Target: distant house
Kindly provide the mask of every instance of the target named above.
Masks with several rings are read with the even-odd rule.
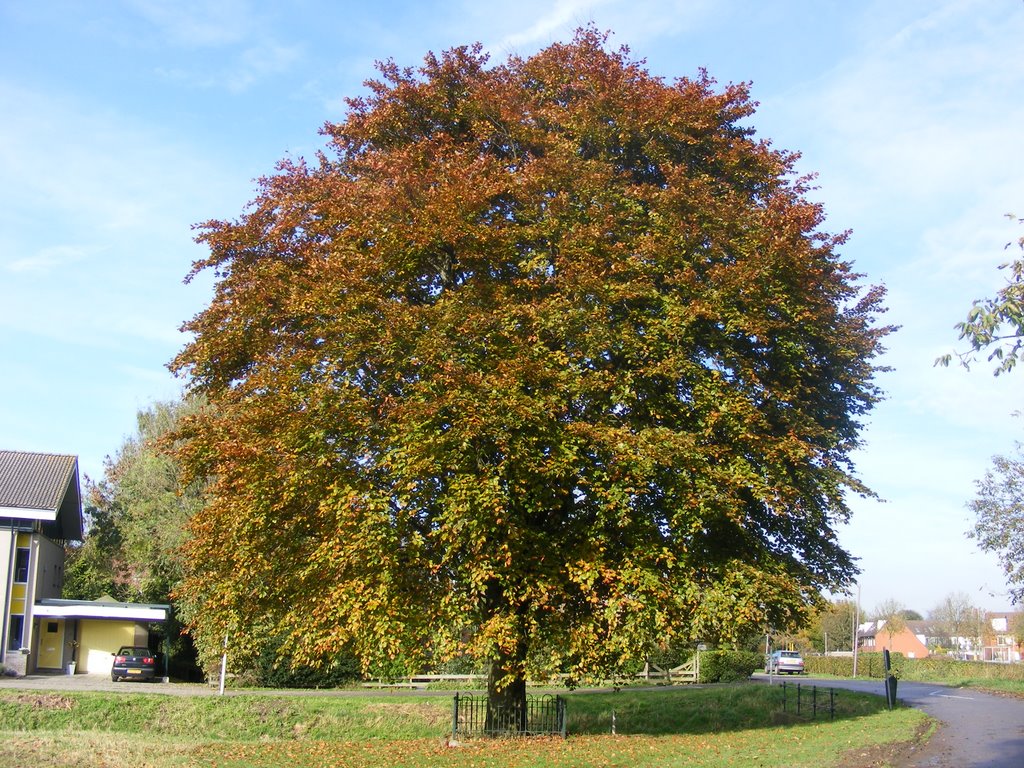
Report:
[[[113,653],[122,645],[147,645],[149,624],[166,621],[169,607],[114,602],[109,598],[94,602],[62,600],[65,546],[84,537],[77,457],[69,455],[0,451],[0,619],[0,664],[20,675],[69,669],[73,661],[77,671],[109,674]]]
[[[993,613],[986,613],[985,619],[986,635],[982,655],[982,660],[1007,663],[1020,662],[1024,651],[1024,638],[1015,635],[1014,628],[1018,623],[1020,612],[1009,612]]]
[[[881,620],[861,624],[858,628],[858,649],[863,652],[881,652],[888,649],[891,653],[900,653],[909,658],[925,658],[929,656],[926,634],[917,634],[915,622],[907,622],[906,626],[890,635],[885,629],[887,621]]]

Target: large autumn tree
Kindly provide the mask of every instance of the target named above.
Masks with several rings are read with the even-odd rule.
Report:
[[[283,161],[239,220],[206,222],[199,237],[210,253],[193,268],[218,277],[212,302],[184,328],[195,336],[171,366],[210,400],[209,412],[191,424],[184,460],[196,475],[213,478],[209,505],[193,520],[187,595],[203,604],[194,630],[223,639],[241,656],[258,635],[288,631],[298,660],[317,660],[349,647],[368,664],[384,658],[437,659],[465,653],[490,663],[491,700],[522,700],[525,675],[536,667],[583,674],[614,672],[661,641],[728,641],[753,628],[790,626],[802,619],[822,589],[842,587],[857,570],[834,533],[849,512],[843,494],[864,491],[850,466],[863,418],[875,402],[881,289],[865,287],[836,252],[844,237],[822,232],[823,212],[793,172],[795,156],[773,149],[748,126],[754,107],[743,85],[718,88],[706,74],[668,84],[589,29],[572,41],[492,67],[477,46],[429,56],[417,71],[386,63],[364,97],[351,99],[345,122],[325,125],[328,148],[312,162]]]

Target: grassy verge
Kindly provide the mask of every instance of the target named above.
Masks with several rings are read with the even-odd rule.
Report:
[[[1019,698],[1024,698],[1024,681],[1014,680],[988,679],[977,679],[965,678],[950,684],[962,687],[966,687],[999,694],[1003,694],[1013,696]]]
[[[892,654],[893,669],[902,681],[932,683],[956,687],[966,687],[993,693],[1024,698],[1024,665],[958,660],[942,656],[933,656],[923,659],[908,659],[899,654]],[[852,657],[832,657],[810,656],[805,661],[805,672],[817,678],[852,679]],[[858,679],[881,679],[884,674],[882,655],[877,653],[863,653],[860,658]]]
[[[866,755],[878,756],[878,745],[911,740],[927,719],[911,708],[886,712],[882,698],[842,692],[838,699],[836,720],[807,721],[781,709],[780,689],[754,685],[733,686],[571,695],[569,699],[569,739],[473,740],[455,748],[446,745],[451,703],[450,698],[385,696],[369,698],[240,696],[188,698],[156,695],[72,694],[8,691],[0,692],[0,766],[100,766],[122,768],[199,766],[225,768],[332,766],[379,768],[395,766],[510,766],[561,768],[571,766],[689,766],[715,768],[738,765],[826,767],[860,765]],[[610,735],[614,709],[617,735]]]

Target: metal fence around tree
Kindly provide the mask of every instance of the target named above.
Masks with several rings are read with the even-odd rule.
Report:
[[[553,695],[527,696],[525,719],[520,704],[504,706],[491,704],[486,695],[456,694],[453,699],[452,722],[452,740],[483,736],[492,737],[518,737],[536,735],[555,735],[566,738],[566,701],[562,696]]]

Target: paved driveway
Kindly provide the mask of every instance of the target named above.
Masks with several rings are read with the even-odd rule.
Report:
[[[0,677],[0,689],[12,689],[78,691],[110,691],[132,693],[162,693],[174,695],[203,695],[217,692],[216,688],[203,684],[191,684],[152,682],[138,680],[114,683],[109,675],[79,674],[72,676],[56,674],[38,674],[21,677]]]
[[[900,768],[1024,768],[1024,700],[984,693],[970,689],[960,689],[931,684],[899,681],[897,691],[898,699],[906,704],[922,710],[943,723],[939,730],[923,748],[908,756]],[[879,681],[804,680],[800,682],[884,695],[884,685]]]
[[[103,691],[129,694],[136,693],[146,693],[189,696],[210,696],[219,694],[219,686],[214,684],[172,682],[168,683],[131,680],[114,683],[108,674],[101,675],[79,674],[72,676],[56,673],[52,674],[39,674],[22,677],[0,677],[0,690],[9,689],[58,691]],[[305,689],[233,689],[229,687],[224,695],[250,696],[255,695],[278,696],[328,696],[351,697],[409,696],[436,696],[453,695],[455,691],[419,689]]]

